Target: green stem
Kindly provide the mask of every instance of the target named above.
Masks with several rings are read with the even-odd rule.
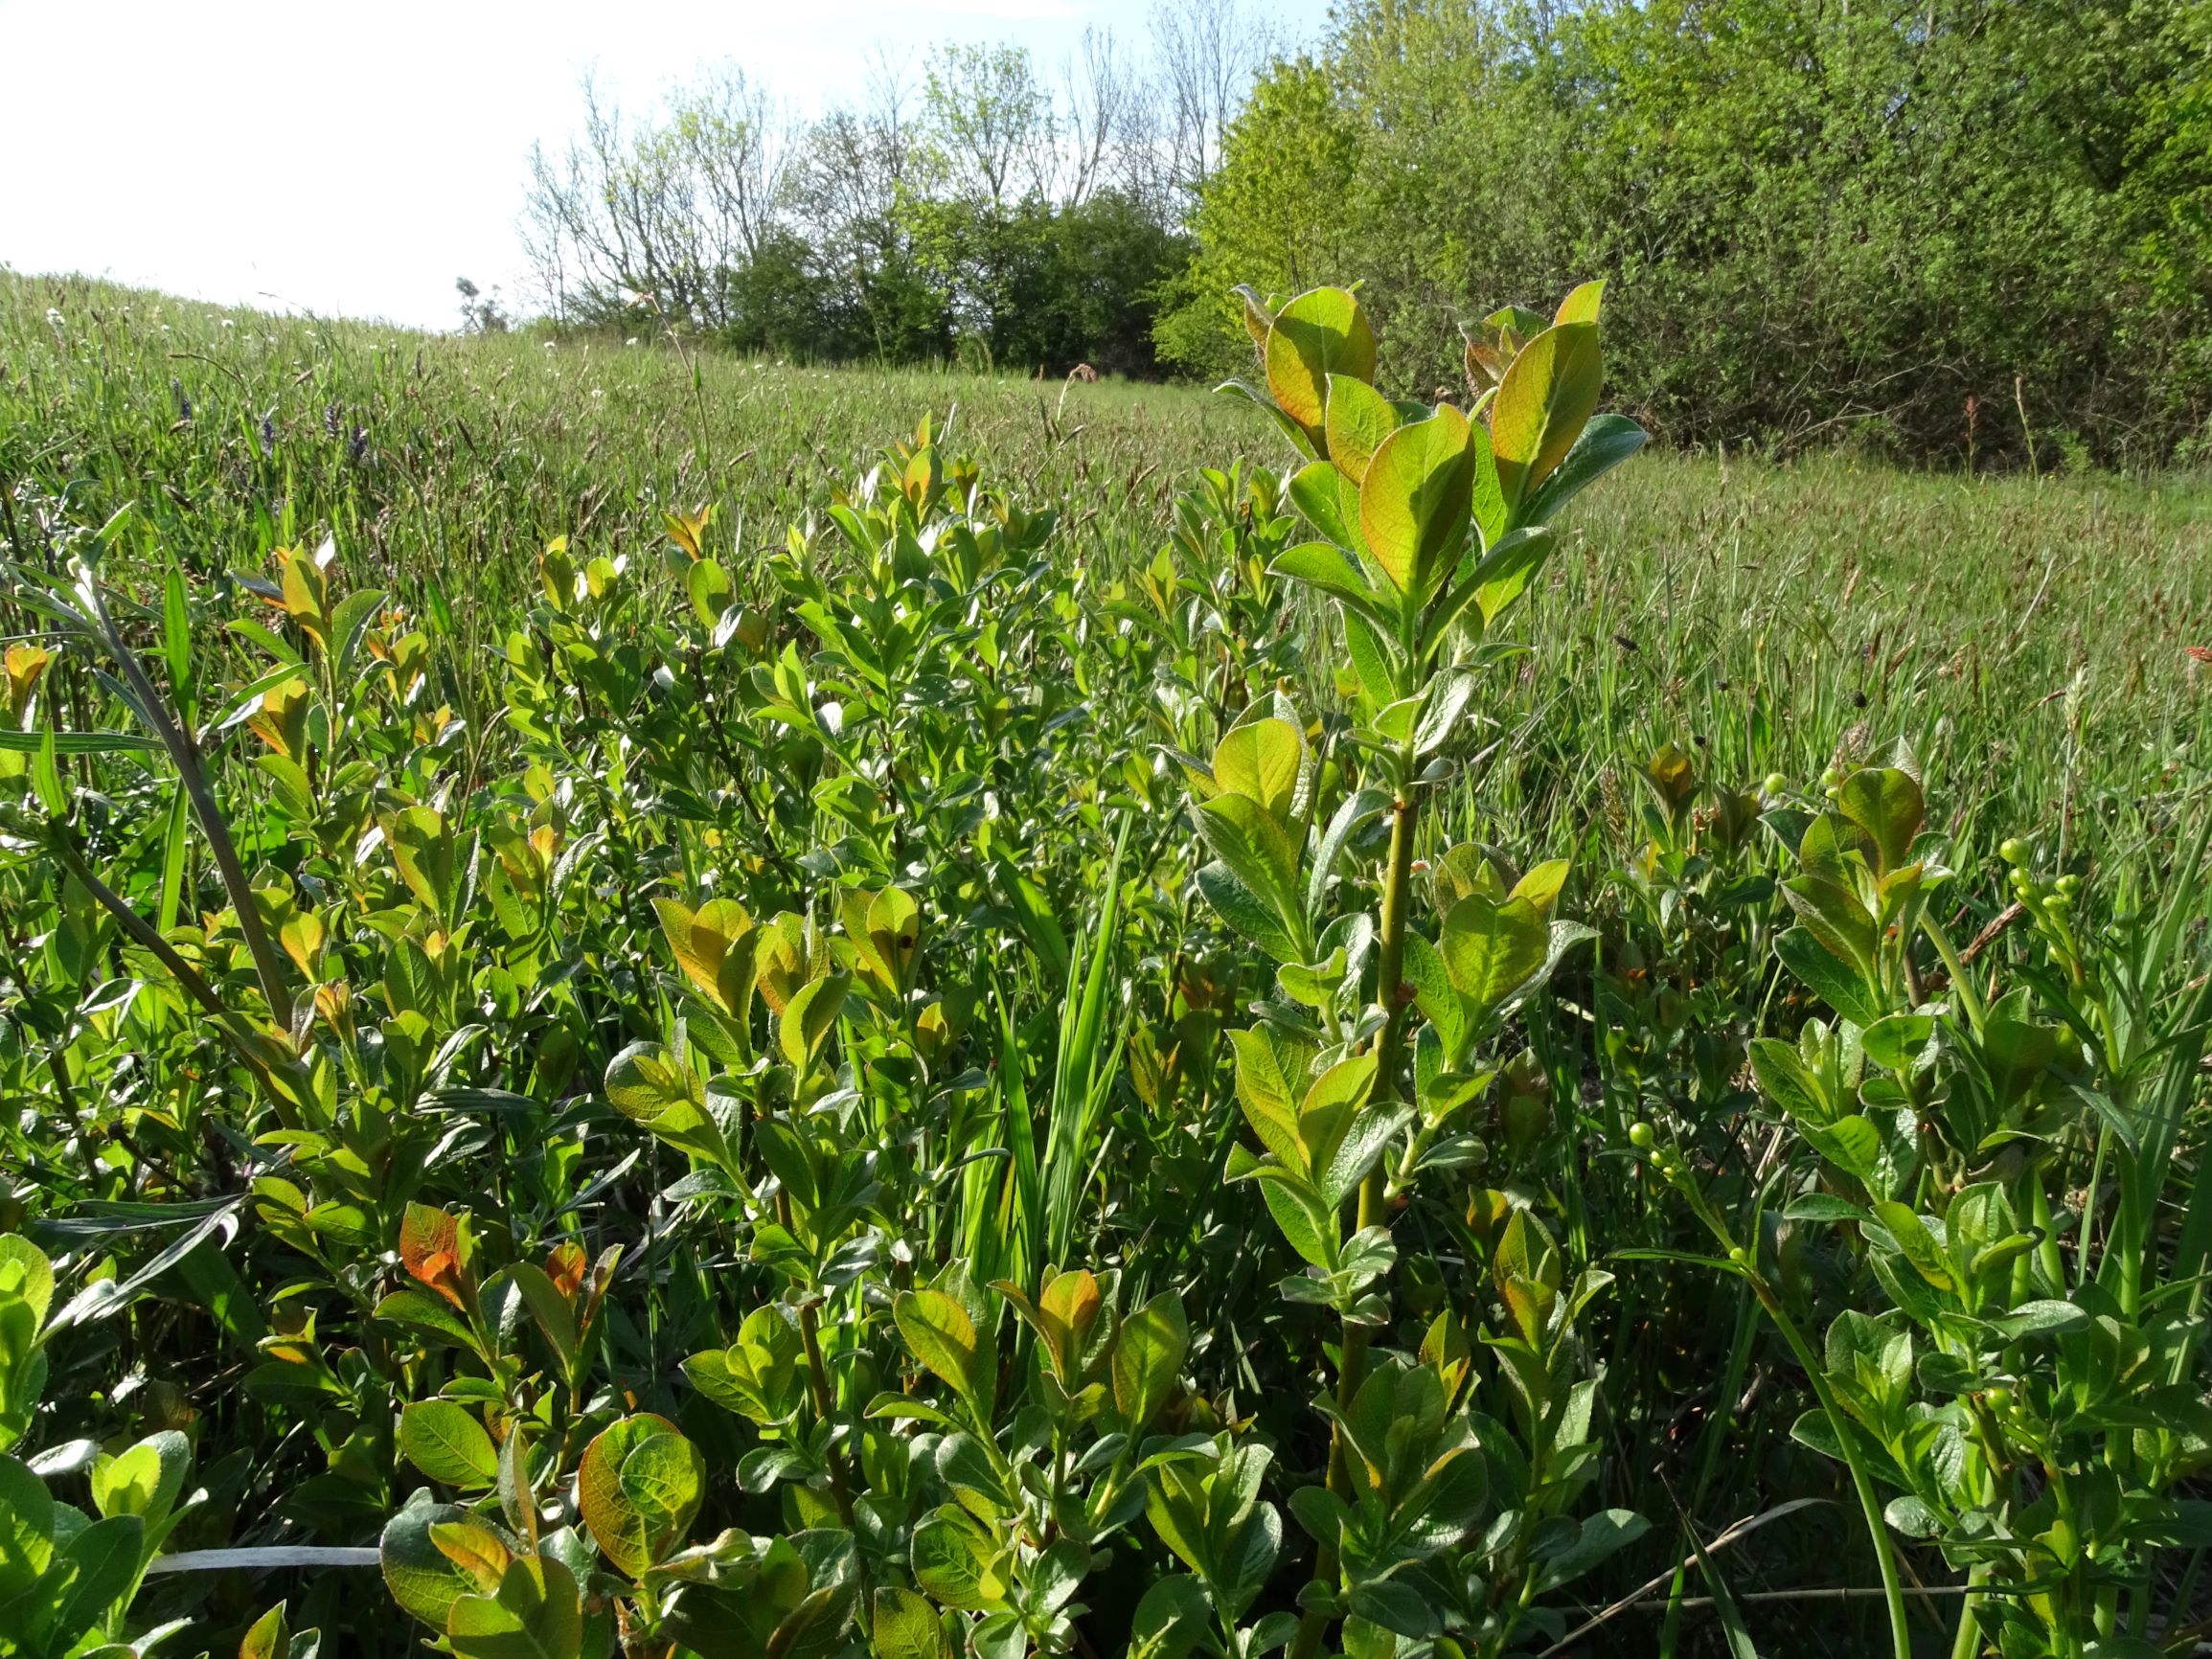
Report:
[[[123,639],[109,616],[98,585],[87,571],[80,585],[108,648],[177,771],[233,906],[240,935],[246,944],[276,1028],[288,1034],[292,1021],[292,1004],[283,961],[263,925],[249,880],[217,801],[197,737],[185,726],[151,681],[137,655]]]
[[[1983,1599],[1980,1587],[1989,1577],[1989,1562],[1976,1562],[1970,1570],[1967,1594],[1963,1599],[1950,1659],[1977,1659],[1981,1651],[1980,1627],[1974,1617],[1975,1609]]]
[[[1415,809],[1411,797],[1411,758],[1409,750],[1401,760],[1381,911],[1381,931],[1379,946],[1378,995],[1386,1016],[1376,1044],[1377,1071],[1374,1099],[1379,1105],[1396,1102],[1407,1010],[1402,995],[1402,961],[1411,875]],[[1334,1397],[1340,1413],[1348,1413],[1364,1375],[1369,1328],[1347,1321],[1341,1327],[1340,1366]],[[1380,1224],[1387,1206],[1387,1174],[1380,1159],[1360,1183],[1356,1224],[1360,1231]],[[1304,1616],[1290,1651],[1292,1659],[1314,1659],[1330,1620],[1325,1612],[1311,1608]],[[1341,1426],[1333,1427],[1328,1476],[1330,1489],[1349,1502],[1351,1483]],[[1325,1544],[1317,1554],[1313,1584],[1333,1594],[1337,1574],[1336,1552]]]
[[[1965,1013],[1975,1035],[1981,1036],[1984,1023],[1984,1011],[1979,998],[1973,989],[1968,970],[1938,922],[1924,911],[1920,923],[1944,962],[1961,1009]]]
[[[808,1304],[799,1310],[799,1324],[808,1363],[811,1395],[817,1415],[825,1423],[833,1423],[834,1400],[828,1379],[819,1343],[817,1323],[812,1306]],[[852,1500],[840,1451],[832,1443],[826,1448],[829,1476],[833,1498],[842,1521],[849,1531],[854,1523]]]
[[[1895,1659],[1912,1659],[1909,1630],[1899,1574],[1881,1505],[1852,1429],[1827,1380],[1823,1367],[1804,1334],[1788,1314],[1773,1287],[1754,1272],[1750,1281],[1758,1298],[1804,1369],[1847,1464],[1876,1554],[1890,1625]]]

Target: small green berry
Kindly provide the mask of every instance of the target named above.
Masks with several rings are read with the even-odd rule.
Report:
[[[1629,1139],[1633,1146],[1641,1149],[1649,1149],[1654,1145],[1656,1137],[1653,1125],[1644,1122],[1638,1122],[1630,1125],[1629,1132]]]
[[[2059,876],[2054,885],[2058,894],[2070,899],[2079,891],[2081,884],[2080,875],[2070,873]]]
[[[1728,1252],[1728,1259],[1731,1263],[1740,1266],[1747,1266],[1749,1262],[1749,1255],[1745,1248],[1741,1245],[1731,1246]]]
[[[2017,867],[2026,862],[2030,851],[2026,842],[2017,835],[2005,839],[1999,846],[1998,854],[2004,862]]]
[[[1784,794],[1787,788],[1787,781],[1781,773],[1768,773],[1762,782],[1762,791],[1769,797],[1778,797]]]

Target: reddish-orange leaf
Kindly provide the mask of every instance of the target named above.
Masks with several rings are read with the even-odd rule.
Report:
[[[587,1267],[586,1253],[581,1244],[569,1239],[555,1247],[547,1256],[546,1270],[548,1277],[562,1296],[572,1302],[582,1289]]]

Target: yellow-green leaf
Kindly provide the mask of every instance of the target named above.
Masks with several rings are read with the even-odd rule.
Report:
[[[1318,443],[1322,436],[1328,378],[1332,374],[1371,381],[1376,364],[1376,337],[1355,296],[1343,288],[1322,287],[1299,295],[1278,312],[1267,333],[1265,357],[1267,385],[1279,407]]]
[[[1448,553],[1456,549],[1469,527],[1474,469],[1469,424],[1456,408],[1443,404],[1432,418],[1396,428],[1376,451],[1359,489],[1360,532],[1374,558],[1400,593],[1425,596]]]
[[[1232,730],[1216,748],[1212,767],[1215,782],[1220,791],[1244,796],[1258,803],[1278,823],[1288,822],[1292,815],[1304,768],[1305,745],[1302,734],[1289,722],[1275,716],[1246,723]]]
[[[1595,324],[1598,320],[1606,282],[1602,279],[1582,284],[1572,290],[1562,302],[1554,320],[1558,324],[1586,322]]]
[[[1492,409],[1491,435],[1501,492],[1509,509],[1516,508],[1564,459],[1596,408],[1602,378],[1602,364],[1597,325],[1593,322],[1566,322],[1548,329],[1528,343],[1507,372]]]
[[[1325,435],[1328,456],[1356,485],[1363,480],[1374,454],[1400,422],[1396,407],[1367,381],[1341,375],[1329,375],[1326,385]]]

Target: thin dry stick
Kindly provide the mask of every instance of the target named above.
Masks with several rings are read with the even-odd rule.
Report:
[[[1980,931],[1961,954],[1961,966],[1970,964],[2024,912],[2024,905],[2015,901]]]
[[[281,1032],[291,1028],[293,1009],[284,965],[263,924],[247,876],[216,795],[199,741],[151,682],[135,651],[123,638],[109,613],[93,569],[80,565],[78,583],[78,599],[135,693],[142,714],[173,763],[233,905],[238,926],[252,958],[273,1022]]]
[[[1881,1586],[1851,1586],[1742,1593],[1735,1593],[1732,1600],[1739,1604],[1872,1600],[1883,1598],[1886,1593]],[[1671,1604],[1686,1609],[1701,1609],[1718,1604],[1716,1597],[1685,1597],[1674,1604],[1655,1596],[1634,1603],[1634,1611],[1661,1613]],[[1973,1592],[1975,1587],[1962,1584],[1935,1586],[1910,1585],[1901,1591],[1906,1598],[1933,1599],[1964,1596]]]
[[[1567,1652],[1575,1643],[1623,1612],[1647,1602],[1670,1584],[1678,1573],[1687,1572],[1699,1564],[1695,1552],[1675,1568],[1671,1568],[1607,1607],[1539,1654],[1537,1659],[1550,1659]],[[1704,1552],[1708,1558],[1762,1527],[1788,1514],[1830,1500],[1805,1497],[1788,1502],[1761,1514],[1736,1522],[1706,1544]]]

